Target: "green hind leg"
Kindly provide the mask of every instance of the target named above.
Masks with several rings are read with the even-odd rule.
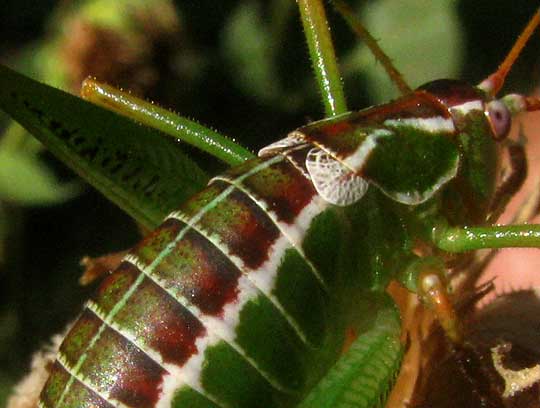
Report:
[[[399,340],[401,327],[399,313],[392,303],[379,310],[370,329],[359,335],[346,352],[299,406],[303,408],[352,408],[365,408],[382,407],[387,396],[393,384],[400,366],[403,351],[403,347]]]

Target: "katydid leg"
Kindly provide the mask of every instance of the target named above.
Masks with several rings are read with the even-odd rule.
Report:
[[[301,408],[343,408],[347,407],[364,408],[383,407],[385,398],[390,390],[398,372],[403,354],[403,347],[400,341],[400,320],[399,313],[396,307],[389,303],[377,311],[371,328],[360,334],[345,353],[334,366],[312,390],[299,406]]]
[[[180,116],[168,110],[110,86],[89,78],[82,83],[81,96],[85,99],[97,105],[159,130],[166,134],[178,139],[212,155],[230,165],[238,165],[254,157],[252,153],[230,139],[196,122]]]
[[[489,249],[513,247],[540,247],[540,224],[523,224],[521,225],[503,225],[471,227],[435,229],[434,234],[434,241],[437,247],[445,251],[455,253],[463,252],[481,249]]]
[[[507,147],[510,163],[510,172],[497,189],[493,198],[489,213],[488,222],[495,222],[502,213],[510,200],[522,186],[527,176],[527,159],[523,143],[514,141],[509,141]]]
[[[433,311],[447,336],[454,344],[458,344],[462,342],[462,329],[457,315],[449,295],[448,290],[446,267],[442,260],[436,257],[429,256],[415,259],[410,264],[401,278],[401,282],[409,289],[417,293],[424,304]]]

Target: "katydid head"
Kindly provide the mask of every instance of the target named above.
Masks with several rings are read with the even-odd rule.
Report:
[[[530,20],[510,51],[497,70],[480,83],[477,88],[484,93],[487,103],[486,116],[492,128],[492,134],[495,140],[502,140],[508,135],[511,125],[512,117],[522,112],[540,110],[540,99],[517,94],[509,94],[497,100],[496,96],[504,84],[507,75],[516,60],[529,39],[540,24],[540,8]]]
[[[515,177],[507,183],[500,184],[498,176],[499,160],[500,154],[496,145],[505,140],[509,134],[513,119],[521,112],[540,110],[540,99],[517,94],[511,94],[497,98],[497,94],[503,86],[506,76],[528,40],[540,23],[540,9],[531,19],[506,57],[497,70],[475,87],[462,82],[445,80],[428,83],[419,89],[427,92],[446,108],[450,114],[456,127],[456,137],[460,154],[460,169],[454,182],[449,185],[444,194],[446,207],[452,214],[459,214],[457,222],[467,221],[478,222],[484,221],[487,213],[491,217],[506,204],[499,202],[502,194],[508,198],[518,189],[526,173],[525,155],[520,158],[521,163],[514,163],[515,159],[510,158]],[[505,147],[516,146],[515,142],[505,142]],[[516,185],[505,185],[511,183]]]
[[[459,152],[459,170],[451,183],[443,191],[445,206],[454,222],[482,222],[506,204],[500,202],[500,192],[504,190],[504,196],[511,196],[520,186],[526,170],[526,160],[524,156],[520,158],[521,162],[516,164],[511,160],[511,165],[520,171],[513,180],[514,186],[509,186],[500,180],[500,146],[509,135],[513,118],[521,112],[540,110],[540,100],[517,94],[510,94],[498,99],[484,87],[489,80],[484,81],[480,86],[473,86],[462,81],[450,80],[437,80],[421,86],[416,92],[425,93],[448,112],[455,127],[455,132],[452,137]],[[513,146],[517,142],[504,142],[505,147]]]
[[[528,97],[517,94],[510,94],[498,99],[496,95],[503,86],[508,73],[524,47],[540,23],[540,8],[532,17],[508,54],[495,72],[490,75],[475,88],[458,81],[434,81],[419,88],[424,89],[434,96],[450,110],[458,110],[457,117],[457,124],[459,129],[460,114],[468,114],[467,110],[479,109],[481,105],[491,129],[491,137],[497,141],[503,140],[507,137],[511,127],[512,117],[522,112],[540,110],[540,98]],[[455,121],[457,115],[453,115]]]

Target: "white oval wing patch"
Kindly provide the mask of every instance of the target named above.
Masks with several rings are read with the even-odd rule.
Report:
[[[356,174],[343,164],[324,151],[318,148],[311,149],[306,158],[306,166],[315,188],[321,197],[326,201],[332,204],[340,206],[346,206],[358,201],[366,192],[368,188],[368,182],[364,179]]]

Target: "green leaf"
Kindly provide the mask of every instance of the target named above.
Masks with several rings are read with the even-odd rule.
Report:
[[[263,100],[268,101],[279,99],[281,95],[281,90],[279,86],[276,87],[276,51],[279,47],[272,36],[268,25],[262,18],[260,4],[252,1],[239,4],[239,5],[226,23],[223,35],[223,41],[224,53],[236,74],[234,78],[238,79],[238,85],[244,89],[247,94],[255,95]]]
[[[23,151],[15,150],[2,150],[0,153],[0,199],[21,204],[30,205],[43,205],[59,203],[73,197],[81,189],[74,183],[60,183],[55,177],[47,165],[40,161],[37,155],[27,154]]]
[[[0,108],[4,110],[33,134],[55,155],[139,222],[149,228],[155,227],[165,215],[204,186],[208,178],[200,168],[182,152],[178,143],[153,129],[138,125],[130,120],[98,107],[66,93],[32,80],[0,65]]]
[[[294,110],[302,106],[305,96],[302,91],[286,89],[280,78],[279,54],[287,40],[284,29],[284,25],[291,14],[293,3],[289,1],[275,0],[267,5],[272,11],[270,16],[264,14],[260,2],[250,1],[240,3],[227,20],[223,29],[221,48],[232,78],[235,82],[236,86],[248,96],[270,105],[276,105],[286,110]]]
[[[367,4],[363,1],[362,20],[372,35],[379,40],[379,44],[390,57],[409,85],[414,88],[426,82],[439,78],[456,77],[462,64],[463,50],[462,31],[456,9],[457,3],[451,0],[434,1],[414,0],[403,2],[388,0],[382,0]],[[369,49],[360,43],[360,46],[343,60],[344,71],[345,75],[365,75],[369,93],[375,103],[383,102],[399,96],[397,89],[380,66],[375,61]]]

